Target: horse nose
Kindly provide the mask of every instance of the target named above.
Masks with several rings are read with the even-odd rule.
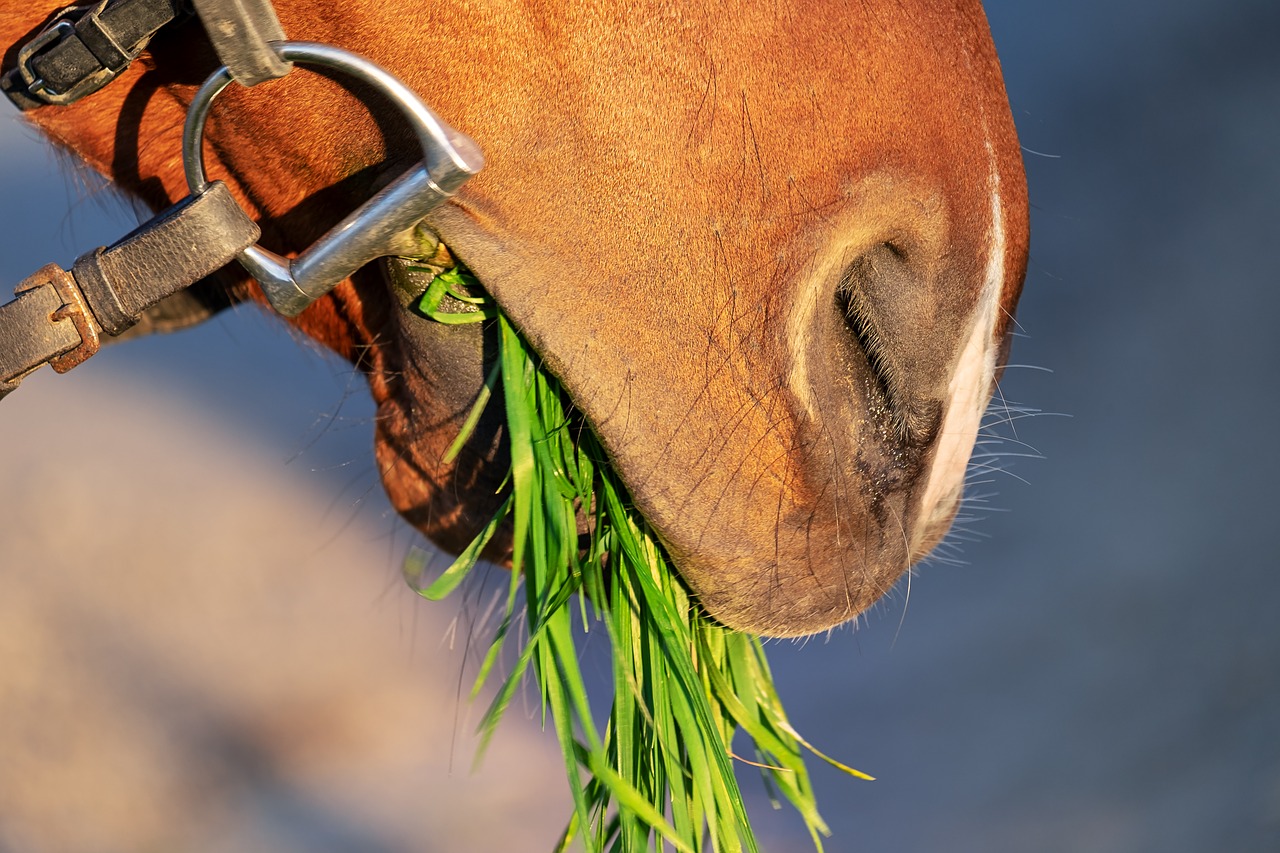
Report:
[[[910,448],[929,444],[940,424],[950,370],[981,286],[982,264],[956,243],[973,235],[957,234],[940,191],[903,178],[874,175],[866,179],[847,206],[820,235],[813,262],[800,274],[789,324],[789,343],[796,368],[793,389],[812,409],[822,400],[840,410],[834,387],[844,387],[888,433]],[[857,420],[859,412],[844,412]]]
[[[854,617],[887,592],[951,522],[977,421],[988,396],[995,341],[983,229],[955,224],[937,194],[885,180],[881,193],[863,192],[811,242],[810,260],[791,279],[777,342],[786,363],[778,368],[778,395],[759,401],[769,412],[768,429],[786,441],[758,439],[744,453],[766,448],[778,458],[750,469],[750,476],[712,477],[715,509],[693,547],[669,546],[707,610],[732,626],[773,635],[797,635],[825,629]],[[945,477],[935,471],[945,457]]]
[[[872,407],[880,409],[891,432],[908,446],[927,444],[939,427],[949,346],[946,324],[940,321],[938,300],[930,276],[930,261],[921,257],[922,250],[886,240],[863,250],[842,269],[834,291],[833,307],[842,328],[837,331],[837,344],[831,351],[837,360],[835,367],[865,373],[864,391]]]

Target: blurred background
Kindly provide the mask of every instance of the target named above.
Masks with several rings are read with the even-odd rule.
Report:
[[[1004,398],[1043,413],[994,430],[1006,440],[986,447],[1009,472],[986,477],[958,561],[933,561],[854,628],[770,649],[775,673],[795,725],[820,747],[879,778],[866,784],[816,770],[833,851],[1280,851],[1280,563],[1273,547],[1280,454],[1274,449],[1280,340],[1273,327],[1280,304],[1280,6],[1271,0],[1043,4],[987,2],[1024,148],[1033,205],[1033,256]],[[371,407],[358,379],[254,311],[237,312],[190,332],[113,348],[64,378],[43,370],[4,403],[0,431],[0,851],[545,851],[568,812],[557,748],[524,707],[515,711],[479,774],[470,771],[476,710],[459,697],[468,619],[458,606],[420,603],[398,577],[411,537],[386,508],[370,460]],[[0,282],[12,283],[50,260],[64,263],[132,227],[132,214],[59,160],[0,105],[0,199],[0,263]],[[808,850],[798,822],[769,805],[744,773],[765,850]]]

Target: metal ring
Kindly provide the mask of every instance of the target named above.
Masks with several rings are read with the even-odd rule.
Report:
[[[382,190],[292,261],[254,245],[239,254],[238,261],[258,280],[271,304],[281,313],[292,317],[357,269],[377,257],[404,254],[420,221],[483,167],[483,156],[474,142],[439,119],[412,89],[388,72],[363,57],[330,45],[305,42],[272,42],[281,59],[304,65],[317,65],[346,74],[381,92],[401,110],[415,132],[423,153],[423,162]],[[230,70],[223,66],[206,80],[191,103],[184,128],[182,150],[186,180],[193,196],[204,192],[208,185],[203,162],[203,135],[212,102],[233,80]]]
[[[428,172],[434,179],[439,171],[454,171],[446,166],[459,168],[469,173],[476,171],[475,161],[483,159],[471,139],[445,126],[415,92],[393,75],[363,56],[331,45],[300,41],[272,42],[278,55],[286,61],[332,69],[346,74],[378,90],[401,109],[414,131],[422,148]],[[208,185],[203,162],[203,141],[204,129],[213,101],[233,80],[230,69],[224,66],[213,73],[198,90],[189,108],[184,128],[182,151],[187,184],[192,194],[203,192]],[[435,163],[441,152],[451,153],[455,149],[463,149],[449,158],[456,162],[447,165]],[[445,193],[458,187],[441,186]],[[447,167],[438,171],[437,165]]]

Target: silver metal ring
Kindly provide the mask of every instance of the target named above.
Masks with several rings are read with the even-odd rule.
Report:
[[[482,156],[473,141],[444,124],[413,90],[389,72],[362,56],[331,45],[300,41],[286,41],[271,44],[284,61],[327,68],[344,73],[375,88],[401,109],[418,138],[429,171],[434,178],[440,153],[458,149],[466,156],[453,156],[453,165],[466,172],[477,171],[476,161],[482,162]],[[225,65],[213,73],[198,90],[189,108],[184,128],[182,150],[187,183],[193,195],[202,192],[208,185],[203,162],[203,133],[213,101],[233,80],[229,69]]]
[[[295,259],[286,259],[254,245],[238,256],[241,263],[261,284],[271,304],[281,313],[291,317],[364,264],[378,257],[403,253],[411,233],[431,209],[446,199],[483,167],[483,156],[473,140],[448,126],[403,82],[366,58],[334,46],[308,42],[272,42],[273,47],[284,61],[327,68],[354,78],[379,91],[400,109],[414,131],[423,152],[423,163],[393,182]],[[184,170],[190,191],[196,196],[208,188],[203,159],[204,130],[213,101],[233,80],[230,69],[223,67],[214,72],[197,91],[186,118],[182,144]]]

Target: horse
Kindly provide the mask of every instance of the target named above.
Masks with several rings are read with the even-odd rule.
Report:
[[[1007,354],[1028,255],[1028,203],[1020,150],[989,28],[979,0],[784,1],[731,8],[696,0],[671,4],[354,0],[339,8],[309,0],[278,0],[276,10],[289,37],[346,47],[396,74],[484,150],[487,167],[423,222],[435,247],[466,264],[567,390],[702,608],[728,627],[770,636],[798,636],[828,629],[862,613],[944,537],[962,501],[967,462]],[[376,403],[375,460],[391,503],[408,522],[448,551],[463,548],[492,514],[507,459],[500,418],[487,415],[456,458],[444,461],[494,359],[491,329],[428,323],[409,310],[394,263],[364,267],[289,323],[360,370]],[[261,226],[263,246],[295,254],[414,160],[409,132],[379,108],[377,95],[323,74],[294,73],[266,85],[229,89],[213,110],[205,136],[206,164]],[[188,24],[157,34],[142,57],[109,86],[71,105],[35,108],[28,117],[49,139],[155,210],[187,195],[180,152],[184,117],[199,84],[220,62],[197,26]],[[254,281],[232,265],[198,285],[208,309],[263,298]],[[0,9],[0,43],[16,45],[40,31],[52,10],[25,2]]]

